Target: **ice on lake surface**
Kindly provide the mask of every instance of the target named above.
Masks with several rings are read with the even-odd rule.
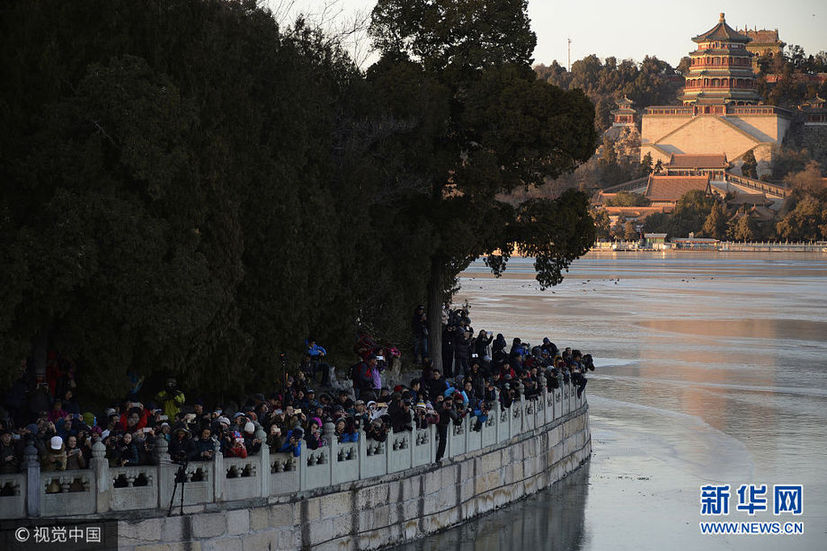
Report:
[[[470,301],[473,330],[485,329],[538,344],[546,335],[560,347],[570,346],[594,354],[597,369],[587,387],[594,452],[589,469],[557,488],[461,527],[410,545],[409,549],[575,549],[580,550],[655,549],[827,549],[827,254],[683,254],[619,253],[587,256],[575,262],[562,285],[541,292],[528,259],[513,259],[503,278],[492,278],[481,261],[466,270],[456,302]],[[733,497],[729,516],[710,519],[729,521],[804,521],[804,536],[702,535],[699,530],[700,514],[700,485],[731,484]],[[759,511],[752,517],[735,509],[740,484],[804,484],[804,515],[795,518]]]

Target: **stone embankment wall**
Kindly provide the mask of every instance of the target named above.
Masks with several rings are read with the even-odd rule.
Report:
[[[410,540],[439,531],[505,505],[550,486],[587,461],[591,452],[587,405],[583,404],[579,409],[548,424],[489,448],[470,452],[433,464],[383,476],[285,496],[272,497],[263,502],[235,502],[207,508],[202,512],[186,515],[120,522],[120,549],[142,551],[306,549],[321,550],[373,549]]]

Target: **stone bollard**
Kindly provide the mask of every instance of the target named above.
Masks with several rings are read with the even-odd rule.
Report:
[[[94,473],[97,491],[96,504],[96,511],[99,513],[109,512],[110,508],[112,486],[112,482],[110,477],[108,460],[106,458],[106,447],[98,437],[92,447],[92,457],[90,461],[90,467]]]
[[[155,457],[159,466],[162,465],[167,465],[171,463],[170,458],[168,454],[168,443],[166,439],[163,434],[159,434],[156,438],[155,449]]]
[[[495,444],[500,441],[501,429],[501,421],[500,419],[501,409],[499,397],[499,391],[495,386],[494,393],[495,397],[493,405],[490,409],[489,415],[494,415]]]
[[[260,493],[261,497],[269,497],[270,493],[270,468],[270,449],[267,443],[267,436],[262,427],[259,423],[254,436],[261,441],[260,454],[260,462],[258,467],[260,479]],[[217,451],[216,458],[221,454]]]
[[[41,481],[40,464],[38,452],[31,440],[27,445],[24,451],[24,461],[23,463],[27,477],[27,490],[26,501],[27,513],[29,517],[39,517],[41,514],[40,506],[41,486]]]
[[[358,429],[357,454],[358,462],[359,466],[358,479],[362,479],[364,475],[363,471],[367,455],[367,451],[366,434],[363,427],[360,425]]]
[[[221,444],[217,439],[213,438],[213,465],[214,469],[213,483],[214,501],[218,502],[223,500],[223,490],[226,478],[226,474],[224,464],[224,458],[221,449]],[[267,445],[262,444],[262,449]]]
[[[168,451],[168,443],[165,437],[161,433],[156,439],[155,454],[157,465],[157,484],[158,490],[159,508],[166,510],[169,504],[173,489],[175,486],[175,476],[176,466],[172,464]]]
[[[522,381],[518,379],[518,390],[520,397],[519,410],[520,418],[519,422],[516,427],[517,433],[523,433],[526,429],[525,412],[528,401],[525,396],[525,387]],[[515,404],[512,404],[512,407],[515,407]]]
[[[417,440],[417,432],[416,419],[414,411],[414,407],[410,411],[411,430],[409,450],[410,462],[410,466],[413,467],[415,466],[415,451]]]

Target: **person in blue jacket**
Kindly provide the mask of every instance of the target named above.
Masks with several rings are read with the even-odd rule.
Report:
[[[289,431],[288,432],[284,443],[278,451],[281,452],[292,453],[296,457],[300,457],[301,453],[301,445],[304,434],[303,430],[300,428],[296,428]]]
[[[320,385],[330,385],[330,367],[324,359],[327,354],[326,349],[317,343],[314,337],[311,336],[306,339],[306,353],[310,356],[311,368],[311,373],[314,378],[317,371],[321,372],[321,376]]]

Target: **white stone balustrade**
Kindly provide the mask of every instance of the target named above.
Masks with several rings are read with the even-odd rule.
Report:
[[[116,511],[168,509],[175,489],[174,507],[180,507],[182,487],[184,507],[293,494],[403,471],[434,463],[438,443],[436,426],[397,433],[389,431],[385,443],[366,439],[364,431],[359,432],[357,442],[337,442],[332,423],[324,426],[326,445],[312,451],[303,446],[300,456],[272,451],[264,443],[259,453],[243,458],[223,458],[216,443],[216,457],[210,461],[190,461],[185,469],[169,460],[167,441],[159,440],[156,447],[157,465],[110,468],[106,459],[104,446],[99,442],[94,445],[89,470],[41,472],[36,450],[31,446],[26,448],[23,473],[0,475],[0,519],[50,517],[64,517]],[[510,408],[502,409],[498,401],[494,403],[479,431],[473,431],[477,418],[471,415],[464,418],[462,424],[449,426],[445,457],[452,458],[502,443],[525,433],[540,432],[544,426],[578,410],[586,404],[585,395],[577,398],[575,386],[565,385],[553,390],[544,389],[535,400],[515,400]],[[267,439],[260,427],[255,435],[263,442]],[[176,485],[176,479],[182,471],[185,482]]]

